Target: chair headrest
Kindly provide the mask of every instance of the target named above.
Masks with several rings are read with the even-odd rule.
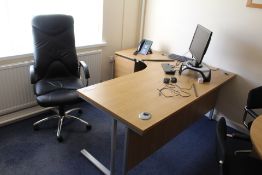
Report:
[[[46,33],[51,34],[55,34],[60,33],[67,29],[68,28],[72,27],[74,23],[73,17],[69,15],[57,14],[53,14],[55,15],[39,15],[34,17],[32,21],[32,26]]]

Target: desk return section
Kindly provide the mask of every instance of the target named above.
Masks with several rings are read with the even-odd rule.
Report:
[[[115,60],[114,71],[114,78],[115,78],[132,73],[145,69],[147,67],[144,61],[173,61],[166,56],[162,54],[162,52],[157,51],[153,51],[153,53],[151,54],[145,55],[139,54],[135,55],[133,54],[136,49],[129,49],[125,50],[119,51],[115,53],[114,62]]]
[[[124,57],[119,55],[115,55],[114,62],[115,60],[114,71],[114,78],[116,78],[125,75],[142,70],[146,68],[147,67],[146,64],[141,61],[137,60],[133,58]]]

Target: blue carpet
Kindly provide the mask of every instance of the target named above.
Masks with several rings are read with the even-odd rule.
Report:
[[[84,126],[77,121],[66,120],[62,130],[62,134],[64,138],[64,143],[58,143],[56,139],[56,120],[46,122],[39,131],[33,131],[32,124],[44,116],[41,115],[0,128],[0,175],[83,175],[98,175],[102,174],[99,170],[88,161],[80,152],[81,149],[85,148],[99,160],[109,168],[110,145],[111,119],[110,115],[93,107],[86,103],[80,103],[78,106],[82,107],[83,111],[81,117],[89,122],[92,126],[92,130],[86,131]],[[215,131],[216,121],[209,120],[205,116],[194,124],[137,166],[127,173],[133,175],[203,175],[209,174],[216,175],[218,171],[216,161],[216,139]],[[123,151],[122,147],[124,138],[123,125],[119,123],[118,128],[118,136],[116,163],[116,174],[121,174],[122,159]]]

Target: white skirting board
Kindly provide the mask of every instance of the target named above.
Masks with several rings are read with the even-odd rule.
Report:
[[[17,122],[21,120],[22,120],[38,115],[47,111],[51,109],[52,108],[44,108],[37,105],[37,106],[32,107],[21,110],[8,114],[4,115],[0,117],[0,127]]]

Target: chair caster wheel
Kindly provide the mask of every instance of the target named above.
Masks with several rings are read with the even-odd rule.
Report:
[[[41,128],[37,125],[33,125],[33,130],[35,131],[37,131]]]
[[[86,130],[91,130],[92,126],[90,125],[86,125]]]
[[[58,136],[60,137],[57,137],[57,140],[61,143],[63,141],[63,137],[62,136]]]
[[[81,110],[82,109],[78,110],[78,114],[82,114],[84,112]]]

